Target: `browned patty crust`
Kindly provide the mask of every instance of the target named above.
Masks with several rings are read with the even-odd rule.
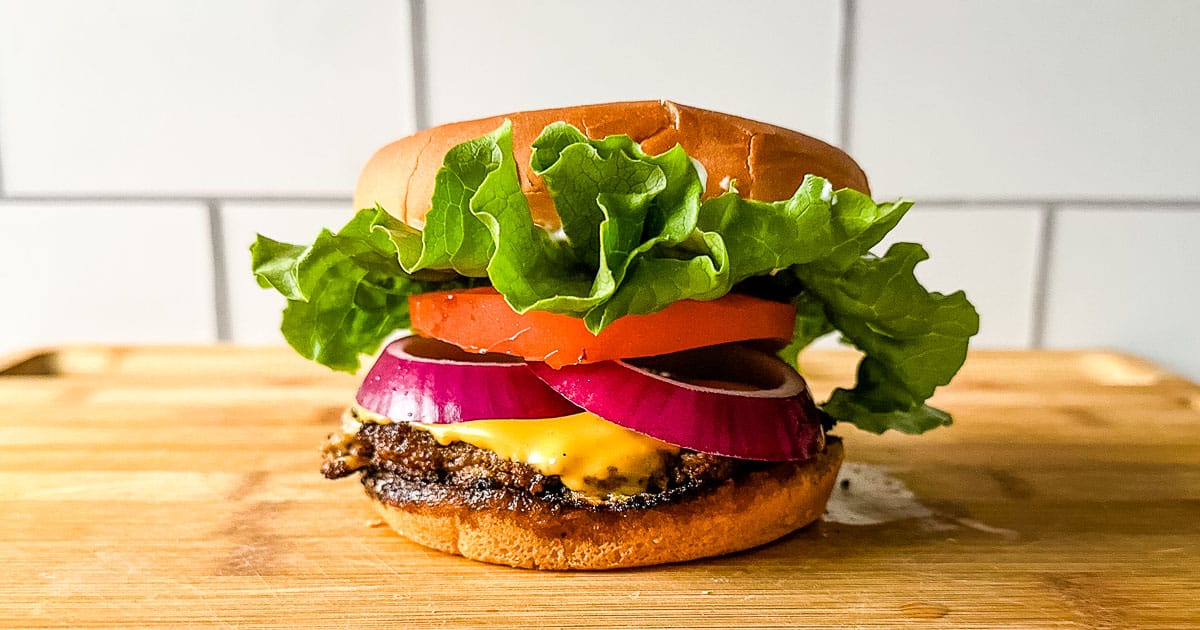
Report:
[[[544,475],[527,464],[506,459],[491,451],[460,442],[441,445],[429,433],[405,423],[380,424],[364,423],[354,436],[331,441],[325,446],[322,472],[327,478],[336,479],[361,471],[363,483],[371,497],[393,505],[450,503],[478,508],[530,510],[536,505],[546,506],[553,511],[569,508],[618,512],[682,501],[732,481],[736,482],[755,472],[785,478],[794,472],[797,464],[739,460],[685,450],[666,457],[664,472],[652,479],[646,492],[616,501],[595,503],[564,487],[558,477]]]

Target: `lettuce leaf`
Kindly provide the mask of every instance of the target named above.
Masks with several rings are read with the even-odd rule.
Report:
[[[409,327],[407,298],[409,294],[483,284],[453,275],[442,274],[419,279],[404,272],[398,261],[398,253],[387,233],[377,228],[396,224],[395,220],[379,209],[361,211],[337,233],[323,230],[311,246],[285,244],[260,235],[251,247],[253,270],[261,286],[275,288],[287,298],[280,329],[289,345],[303,356],[336,370],[355,372],[359,367],[359,354],[374,353],[394,331]]]
[[[858,381],[854,389],[837,389],[822,409],[836,419],[851,422],[860,428],[877,433],[892,429],[915,434],[952,422],[948,414],[923,404],[937,387],[948,383],[966,359],[969,338],[978,332],[979,316],[962,291],[946,295],[925,291],[914,275],[915,264],[929,257],[923,248],[915,243],[895,243],[881,258],[869,254],[859,257],[842,273],[833,275],[819,265],[797,266],[792,270],[806,288],[798,299],[821,304],[821,313],[829,325],[841,332],[842,339],[865,353],[858,370]],[[818,316],[811,305],[798,310],[798,322],[804,317],[809,327]]]
[[[450,150],[440,169],[424,233],[404,227],[389,231],[407,273],[427,269],[455,270],[466,275],[482,275],[481,270],[516,311],[542,310],[584,318],[593,333],[630,311],[615,311],[607,304],[640,258],[655,257],[656,249],[680,244],[694,231],[703,187],[690,159],[679,146],[659,156],[648,155],[627,135],[590,140],[570,124],[558,123],[548,126],[533,144],[532,168],[543,180],[562,221],[562,235],[557,237],[535,225],[521,187],[511,144],[511,126],[507,121],[494,132]],[[454,264],[455,260],[473,261],[471,268]],[[667,306],[658,300],[652,310]]]
[[[911,202],[877,204],[865,195],[849,189],[833,191],[826,180],[808,176],[790,200],[768,203],[743,199],[732,192],[704,203],[699,228],[719,235],[727,248],[732,283],[767,274],[780,274],[782,279],[771,282],[775,298],[788,297],[798,311],[792,342],[779,354],[795,367],[797,353],[817,338],[837,330],[845,341],[865,352],[855,389],[837,389],[822,409],[831,416],[876,433],[894,429],[913,434],[950,423],[950,415],[923,404],[938,386],[946,384],[964,362],[969,338],[978,332],[978,315],[961,292],[946,296],[925,291],[912,273],[916,263],[928,257],[916,243],[897,243],[880,259],[868,251],[890,231],[910,208]]]
[[[533,144],[530,167],[541,179],[561,219],[562,229],[554,234],[534,224],[513,154],[511,127],[508,121],[491,133],[453,148],[444,156],[422,232],[402,224],[378,208],[362,211],[339,233],[322,232],[309,248],[260,238],[252,249],[259,282],[289,298],[282,327],[286,338],[303,355],[338,369],[356,369],[360,353],[374,352],[391,332],[407,326],[407,294],[490,282],[516,311],[542,310],[578,317],[595,333],[625,315],[652,313],[680,299],[712,300],[732,291],[750,292],[793,303],[797,309],[795,336],[782,355],[791,362],[800,349],[833,330],[865,353],[854,389],[837,389],[824,408],[830,416],[878,433],[890,429],[916,433],[950,422],[949,416],[924,404],[936,387],[947,383],[964,361],[968,339],[978,330],[978,315],[961,292],[946,296],[924,290],[913,275],[915,264],[927,256],[918,244],[897,244],[880,258],[869,253],[912,206],[906,201],[879,204],[855,190],[834,190],[826,179],[808,175],[790,199],[768,202],[743,198],[736,189],[702,202],[704,184],[693,162],[679,146],[652,156],[626,135],[593,140],[565,122],[548,125]]]

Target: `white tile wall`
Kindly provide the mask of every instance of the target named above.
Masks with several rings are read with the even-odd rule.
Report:
[[[734,3],[705,0],[587,2],[428,0],[282,0],[167,3],[139,0],[96,2],[0,0],[0,305],[0,348],[72,341],[206,342],[219,337],[245,343],[277,343],[278,300],[252,283],[246,249],[256,230],[281,239],[308,240],[321,227],[344,223],[357,170],[375,148],[413,129],[418,115],[432,123],[528,108],[617,99],[668,98],[792,126],[827,139],[845,138],[870,175],[878,197],[913,197],[919,204],[892,238],[923,241],[933,256],[917,270],[933,289],[966,288],[984,316],[978,347],[1109,346],[1145,355],[1200,379],[1191,314],[1197,310],[1193,245],[1200,236],[1200,71],[1200,3],[1178,0],[1149,3],[1090,1],[817,0]],[[210,240],[209,207],[219,209],[220,248]],[[147,231],[177,235],[169,239],[137,237]]]
[[[201,204],[176,202],[24,202],[0,201],[0,302],[0,351],[72,342],[150,343],[169,342],[209,343],[216,340],[213,267],[208,210]]]
[[[770,0],[735,9],[722,0],[617,0],[603,3],[581,2],[440,0],[427,3],[430,121],[438,123],[529,109],[618,100],[667,99],[785,125],[829,139],[834,132],[837,22],[837,3],[818,0]]]
[[[133,0],[110,2],[0,0],[0,145],[3,149],[4,185],[10,194],[223,194],[348,195],[360,167],[381,139],[412,130],[408,3],[385,0],[356,1],[352,8],[334,0],[222,0],[186,3]]]
[[[1200,255],[1195,244],[1200,237],[1200,208],[1192,211],[1161,209],[1123,210],[1081,206],[1062,210],[1055,225],[1056,245],[1050,269],[1045,339],[1052,347],[1105,347],[1145,355],[1168,367],[1200,378],[1200,332],[1197,328],[1200,311]]]
[[[351,218],[350,201],[343,203],[319,202],[235,202],[224,205],[222,209],[223,258],[226,268],[229,299],[230,340],[240,343],[279,345],[284,342],[279,330],[281,311],[286,301],[276,292],[260,288],[250,272],[251,264],[249,248],[258,233],[280,241],[302,244],[311,243],[322,228],[337,230]]]
[[[850,146],[872,176],[876,193],[924,197],[1027,199],[1058,197],[1101,199],[1113,197],[1154,198],[1200,198],[1200,120],[1195,111],[1200,98],[1200,45],[1195,34],[1200,27],[1200,3],[1188,0],[1145,2],[1118,0],[990,0],[986,1],[928,0],[905,2],[866,0],[858,3]]]

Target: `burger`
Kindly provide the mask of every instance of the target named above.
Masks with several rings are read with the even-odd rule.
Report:
[[[659,100],[522,112],[435,127],[384,146],[365,165],[355,195],[356,214],[338,231],[323,230],[310,245],[286,244],[260,235],[251,249],[257,281],[287,297],[280,330],[296,352],[336,370],[358,372],[362,356],[375,357],[339,428],[324,445],[322,473],[332,479],[358,474],[371,504],[397,533],[417,543],[484,562],[539,569],[601,569],[670,563],[735,552],[774,541],[821,517],[843,458],[842,442],[828,432],[837,424],[916,433],[951,423],[951,416],[924,403],[962,364],[979,318],[962,291],[946,295],[924,290],[912,270],[927,254],[917,243],[896,243],[882,253],[871,251],[912,205],[906,201],[875,203],[861,168],[843,152],[819,140],[772,125]],[[862,352],[856,382],[817,404],[796,368],[796,354],[815,339],[833,333]]]

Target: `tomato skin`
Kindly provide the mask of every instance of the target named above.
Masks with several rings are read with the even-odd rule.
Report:
[[[796,314],[793,306],[738,294],[730,294],[713,301],[679,301],[654,314],[626,316],[615,321],[597,335],[590,333],[580,318],[540,311],[517,314],[492,287],[417,294],[408,299],[413,332],[451,343],[471,352],[496,352],[544,362],[553,367],[662,354],[730,342],[757,339],[791,339]]]

